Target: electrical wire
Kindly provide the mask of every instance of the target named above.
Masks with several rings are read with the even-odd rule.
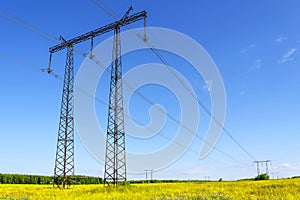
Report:
[[[18,64],[18,65],[34,69],[39,71],[43,73],[46,72],[48,73],[46,69],[46,68],[32,64],[22,60],[0,53],[0,58],[1,58],[10,62]],[[91,94],[85,90],[77,86],[75,86],[75,89],[81,93],[93,99],[95,99],[95,101],[107,107],[109,105],[99,98]],[[169,141],[171,141],[178,146],[181,147],[185,148],[185,146],[169,137],[163,134],[159,134],[157,135]],[[60,81],[63,81],[63,77],[57,74],[52,71],[50,74],[51,75],[56,79]],[[212,158],[208,158],[208,159],[221,164],[226,165],[225,163],[219,161]],[[197,155],[198,155],[198,152],[194,150],[189,148],[188,151]],[[147,129],[153,132],[155,132],[153,129],[149,127],[144,127]],[[138,119],[132,118],[134,120],[138,123],[141,123]],[[129,115],[125,113],[125,116],[130,117]]]
[[[59,41],[60,40],[34,27],[29,25],[21,20],[8,14],[7,12],[2,9],[0,9],[0,17],[2,17],[22,27],[30,31],[38,34],[43,36],[44,37],[56,42],[57,41]]]
[[[198,103],[211,118],[221,127],[225,134],[229,136],[233,142],[237,144],[241,149],[243,151],[248,155],[251,159],[256,160],[256,158],[240,144],[226,128],[213,116],[209,110],[191,91],[187,89],[187,87],[183,82],[170,68],[168,63],[163,57],[151,43],[148,40],[144,42],[148,45],[148,46],[158,58],[161,62],[161,63],[165,65],[168,69],[174,76],[184,87]],[[108,9],[103,3],[98,0],[92,0],[93,2],[109,14],[113,17],[118,20],[118,19],[115,14],[110,14],[112,13],[111,9],[110,12],[107,12]],[[139,38],[143,39],[143,36],[139,33],[135,33]],[[125,25],[125,26],[128,30],[132,30],[132,29],[129,25]],[[101,4],[101,6],[98,5]]]
[[[53,41],[60,41],[60,40],[48,34],[33,27],[22,21],[7,14],[2,11],[0,16],[1,16],[33,32]],[[38,68],[38,67],[8,56],[6,56],[2,54],[1,57],[8,60],[21,64],[28,67],[35,68],[43,72],[45,72],[47,68]],[[217,151],[229,158],[237,162],[246,164],[242,162],[214,146],[209,143],[199,136],[197,134],[196,137],[210,146]],[[90,58],[87,53],[75,49],[76,52],[81,55],[88,58],[93,59],[96,64],[100,66],[105,67],[102,63],[94,57]],[[184,125],[179,122],[176,118],[167,113],[168,117],[180,125],[181,125],[192,134],[194,133]],[[155,106],[155,104],[149,99],[137,91],[133,91],[136,93],[147,102],[152,105]],[[94,98],[99,102],[107,106],[104,102],[97,98],[93,95],[89,94],[82,89],[80,88],[76,88],[79,90],[89,96]],[[51,75],[58,79],[63,80],[63,78],[57,74],[56,75],[53,71],[49,74]],[[132,89],[129,84],[124,82],[128,87]],[[104,9],[107,13],[110,9]],[[98,6],[102,5],[103,6],[105,4],[97,4]],[[109,72],[106,67],[105,71],[109,73]],[[170,142],[171,141],[173,140],[169,138]],[[94,2],[97,0],[91,0]],[[160,109],[162,108],[157,107]]]
[[[46,72],[47,70],[48,69],[35,65],[31,64],[22,60],[0,53],[0,58],[4,59],[8,61],[13,62],[17,64],[31,68],[37,70],[41,72]],[[48,73],[52,76],[57,79],[62,80],[64,79],[59,75],[53,72],[53,71],[50,73]]]
[[[124,86],[125,85],[135,93],[143,99],[148,103],[158,109],[158,110],[164,114],[165,113],[163,109],[162,109],[153,102],[150,99],[143,95],[139,92],[133,89],[133,87],[129,84],[127,82],[123,81]],[[223,151],[218,148],[214,145],[211,144],[198,135],[195,135],[195,137],[207,144],[220,153],[233,160],[241,163],[238,159],[235,158]],[[84,56],[92,60],[99,66],[103,68],[105,72],[110,74],[110,71],[94,56],[91,57],[86,55],[89,55],[85,53],[86,54],[81,54]],[[179,122],[176,118],[168,113],[165,114],[173,121],[179,125],[180,125],[190,133],[190,134],[194,135],[193,131],[183,124]],[[246,164],[244,163],[242,162],[243,164]]]

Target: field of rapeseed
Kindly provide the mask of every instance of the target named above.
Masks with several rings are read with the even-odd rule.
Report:
[[[22,200],[31,199],[35,200],[38,199],[72,199],[76,200],[83,199],[85,200],[90,199],[152,199],[191,199],[208,200],[212,199],[217,200],[256,200],[260,199],[269,200],[273,199],[280,200],[296,200],[300,199],[300,179],[283,179],[281,180],[255,181],[218,182],[194,183],[166,183],[132,184],[125,186],[120,186],[117,188],[109,187],[101,185],[77,185],[73,186],[69,189],[62,190],[48,185],[24,185],[4,184],[0,185],[0,199],[18,199]]]

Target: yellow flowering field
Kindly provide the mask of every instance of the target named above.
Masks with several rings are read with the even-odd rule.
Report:
[[[214,182],[198,183],[166,183],[132,184],[125,186],[120,186],[117,188],[100,185],[76,185],[64,190],[53,187],[49,185],[13,185],[4,184],[0,185],[0,199],[17,199],[24,200],[31,199],[35,200],[58,199],[72,199],[77,200],[82,199],[86,200],[91,199],[145,199],[174,199],[181,200],[185,199],[214,200],[259,200],[267,200],[271,199],[280,200],[300,200],[300,179],[283,179],[281,180],[257,181]]]

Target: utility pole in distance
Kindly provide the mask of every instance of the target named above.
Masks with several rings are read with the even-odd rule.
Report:
[[[279,178],[278,174],[280,173],[278,172],[271,172],[273,179],[276,179],[274,178],[278,179]]]
[[[146,181],[148,181],[148,172],[150,172],[150,179],[152,182],[153,178],[153,169],[149,170],[145,169],[147,170],[144,170],[146,175]]]

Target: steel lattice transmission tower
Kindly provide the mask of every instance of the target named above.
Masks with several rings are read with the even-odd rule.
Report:
[[[63,88],[63,92],[61,104],[60,119],[58,132],[57,147],[55,163],[54,174],[54,183],[58,185],[65,187],[66,184],[70,184],[70,179],[68,179],[74,175],[74,129],[73,106],[73,96],[74,74],[73,51],[73,47],[71,44],[67,49],[67,58],[64,76]]]
[[[124,120],[123,107],[123,100],[122,77],[122,66],[120,44],[120,28],[117,24],[115,31],[114,37],[113,52],[112,60],[110,89],[109,102],[108,120],[107,131],[106,152],[105,165],[105,171],[104,178],[106,183],[112,182],[114,184],[118,183],[118,181],[126,181],[126,163],[125,140]]]
[[[131,6],[122,18],[115,26],[114,31],[114,36],[112,57],[111,76],[110,85],[109,104],[108,119],[107,130],[106,149],[105,166],[104,179],[104,183],[117,185],[119,181],[127,181],[126,170],[126,161],[125,138],[124,119],[123,98],[122,75],[122,62],[121,55],[120,32],[120,26],[123,26],[125,21],[128,21],[127,25],[128,24],[138,20],[144,18],[144,28],[145,26],[146,12],[142,13],[139,18],[136,18],[136,15],[128,16],[132,8]],[[144,41],[147,39],[144,33]]]
[[[120,39],[120,27],[128,25],[141,19],[144,19],[144,40],[146,40],[145,32],[146,20],[146,11],[139,12],[129,16],[129,14],[133,7],[130,7],[123,17],[119,20],[94,30],[68,40],[66,40],[62,37],[60,37],[61,43],[49,49],[50,54],[48,72],[49,73],[53,72],[50,67],[51,65],[52,54],[67,48],[67,58],[65,70],[62,100],[58,135],[54,174],[54,184],[65,186],[66,184],[70,184],[70,179],[74,174],[74,125],[73,112],[74,74],[73,51],[73,46],[82,42],[89,40],[91,40],[90,54],[90,58],[93,59],[92,53],[93,45],[93,39],[100,35],[108,32],[114,30],[113,59],[111,74],[108,123],[107,136],[107,145],[105,169],[105,182],[117,184],[119,180],[126,180],[125,144],[124,118],[123,113],[122,86],[122,73]]]

